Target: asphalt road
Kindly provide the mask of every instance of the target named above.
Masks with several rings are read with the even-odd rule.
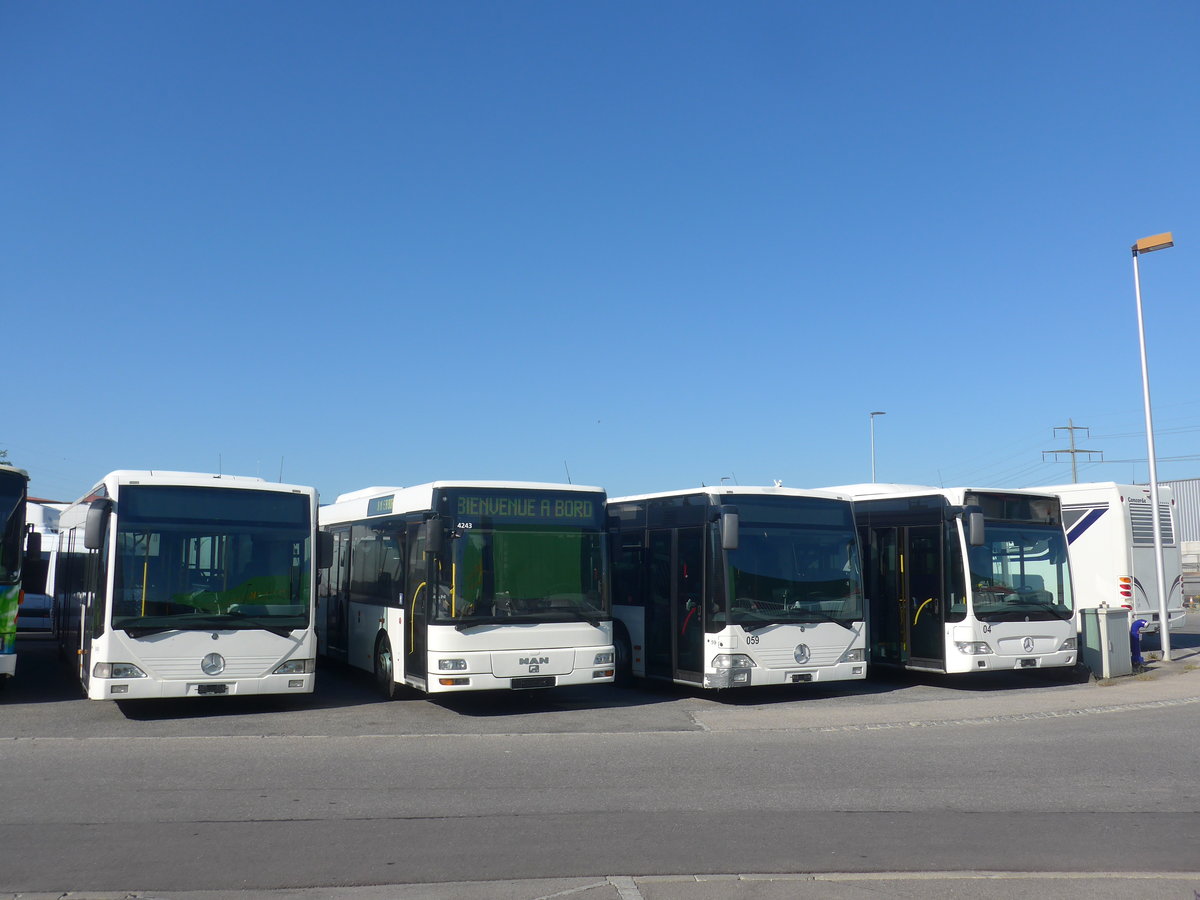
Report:
[[[117,704],[81,700],[46,642],[22,641],[19,673],[0,702],[0,752],[6,787],[0,818],[0,890],[176,892],[481,882],[493,885],[510,880],[778,873],[1118,873],[1141,877],[1200,872],[1200,789],[1194,776],[1200,673],[1187,659],[1147,675],[1102,686],[1074,674],[1025,673],[946,680],[892,676],[848,686],[708,695],[682,689],[623,690],[610,688],[385,703],[374,698],[367,674],[326,666],[313,697]],[[608,880],[595,887],[623,897],[669,896],[669,879],[620,891]],[[1200,635],[1176,635],[1175,648],[1200,663]],[[758,890],[796,889],[796,881],[754,882]]]

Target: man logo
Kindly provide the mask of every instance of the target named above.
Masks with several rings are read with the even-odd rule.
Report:
[[[1024,638],[1022,645],[1025,652],[1029,653],[1033,652],[1035,645],[1034,639],[1028,636]]]
[[[550,661],[548,657],[532,657],[528,658],[519,658],[519,665],[534,665],[549,664]]]

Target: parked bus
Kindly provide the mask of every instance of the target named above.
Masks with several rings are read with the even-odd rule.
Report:
[[[1040,487],[1035,490],[1053,493],[1060,498],[1074,577],[1076,610],[1104,606],[1129,608],[1133,618],[1147,621],[1146,632],[1158,632],[1160,614],[1150,486],[1097,482]],[[1158,485],[1160,526],[1165,582],[1168,587],[1168,626],[1172,631],[1182,626],[1185,620],[1181,550],[1174,525],[1174,502],[1170,486]]]
[[[23,573],[28,577],[25,586],[36,592],[41,590],[40,585],[34,584],[26,572],[28,560],[40,559],[40,536],[27,533],[25,518],[29,476],[25,471],[6,464],[0,464],[0,688],[15,674],[17,661],[16,642],[16,631],[20,605],[23,599]]]
[[[405,685],[429,693],[538,688],[612,682],[614,657],[604,516],[605,494],[602,489],[567,485],[493,481],[440,481],[413,487],[373,487],[345,494],[321,510],[321,527],[333,536],[332,566],[322,576],[318,600],[319,653],[373,673],[384,696],[394,698]]]
[[[1071,572],[1058,499],[1051,494],[1011,490],[1006,491],[881,484],[866,484],[830,488],[851,494],[862,547],[870,620],[870,663],[945,674],[1075,665],[1078,659]]]
[[[864,605],[857,539],[849,500],[837,494],[770,487],[721,487],[613,498],[608,505],[609,528],[614,534],[614,599],[618,676],[623,683],[639,677],[716,688],[861,679],[866,675]]]
[[[157,471],[113,471],[61,515],[55,578],[55,626],[62,651],[74,661],[83,690],[91,700],[308,693],[314,689],[315,647],[312,588],[317,570],[317,495],[314,488],[264,482],[261,478]]]

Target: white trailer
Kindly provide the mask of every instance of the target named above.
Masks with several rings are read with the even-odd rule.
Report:
[[[1074,581],[1077,619],[1079,609],[1106,606],[1130,608],[1132,617],[1147,621],[1146,632],[1158,632],[1160,613],[1154,547],[1152,504],[1149,486],[1096,482],[1039,487],[1035,489],[1054,493],[1060,497]],[[1169,628],[1175,630],[1182,626],[1185,616],[1180,546],[1176,534],[1173,496],[1169,487],[1160,483],[1158,491]]]

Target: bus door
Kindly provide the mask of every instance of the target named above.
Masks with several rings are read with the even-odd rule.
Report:
[[[646,609],[646,676],[702,683],[704,665],[703,526],[674,529],[652,530],[650,534],[650,589]]]
[[[436,568],[436,561],[425,553],[425,530],[420,522],[408,522],[407,527],[407,545],[409,552],[408,564],[406,568],[405,607],[402,616],[403,638],[403,672],[406,679],[410,676],[419,680],[423,688],[427,672],[427,611],[434,586],[429,583]]]
[[[943,597],[942,576],[943,571],[941,525],[927,526],[911,526],[905,528],[905,550],[902,560],[906,640],[909,660],[913,664],[945,669],[945,602]]]
[[[703,683],[705,626],[704,617],[704,526],[679,528],[676,533],[676,544],[674,609],[676,614],[677,658],[676,677],[687,681]]]
[[[328,571],[328,583],[325,587],[326,597],[326,612],[325,631],[327,655],[343,661],[347,659],[349,610],[350,564],[350,529],[333,530],[333,562]]]
[[[869,649],[871,662],[884,665],[902,665],[908,660],[907,604],[902,585],[903,573],[901,567],[899,528],[888,526],[861,529],[860,536],[867,561],[864,577],[869,606]]]
[[[672,599],[673,531],[668,529],[650,530],[647,556],[649,565],[648,592],[644,609],[645,621],[644,652],[647,677],[672,679],[674,674],[673,608]]]

